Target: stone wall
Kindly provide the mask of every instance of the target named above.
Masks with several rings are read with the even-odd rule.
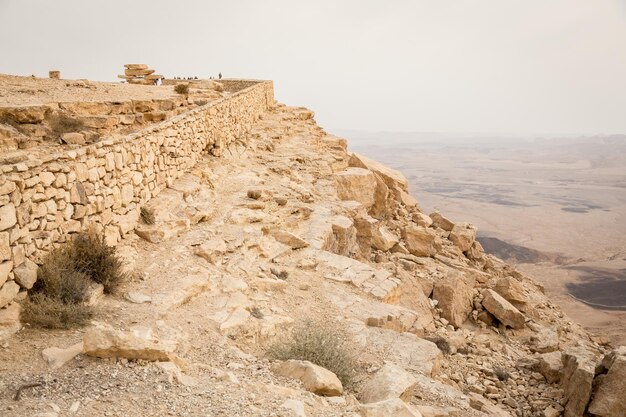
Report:
[[[69,235],[85,229],[94,224],[105,231],[109,243],[114,244],[125,234],[134,229],[140,217],[140,207],[196,164],[203,154],[210,153],[219,157],[224,147],[241,137],[274,101],[272,81],[263,81],[255,83],[225,98],[187,112],[137,133],[114,139],[108,139],[85,147],[11,165],[0,165],[0,308],[25,294],[25,290],[30,289],[36,278],[36,264],[55,244],[65,242]]]

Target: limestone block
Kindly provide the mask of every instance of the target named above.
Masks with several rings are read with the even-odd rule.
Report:
[[[18,293],[21,287],[14,281],[7,281],[0,289],[0,308],[4,307],[12,301]]]
[[[316,365],[308,361],[290,360],[279,363],[271,368],[276,374],[287,377],[298,379],[303,382],[305,389],[319,395],[332,396],[337,396],[343,394],[343,386],[335,374],[324,368]]]
[[[413,394],[413,389],[417,381],[415,377],[400,367],[392,363],[386,363],[373,377],[365,383],[361,390],[360,401],[365,404],[373,403],[390,399],[399,398],[403,400],[409,401]]]
[[[454,327],[460,327],[467,319],[473,309],[473,295],[472,290],[460,277],[451,277],[435,283],[433,291],[433,298],[438,301],[438,307],[442,309],[442,317],[449,321]]]
[[[451,221],[442,215],[438,212],[434,212],[429,215],[429,216],[432,220],[434,226],[438,227],[446,231],[452,231],[452,228],[453,230],[455,224]]]
[[[338,195],[341,200],[352,200],[360,202],[367,210],[374,204],[375,200],[376,181],[373,173],[367,169],[359,168],[349,168],[344,171],[335,174],[335,181]]]
[[[15,281],[20,284],[24,288],[31,289],[37,279],[37,273],[38,267],[35,263],[28,259],[26,259],[24,263],[14,269]]]
[[[483,291],[483,307],[497,318],[502,323],[507,326],[517,329],[525,328],[525,316],[516,308],[497,293],[490,289]]]
[[[468,223],[459,223],[454,226],[450,232],[449,238],[463,253],[470,249],[476,238],[476,228]]]
[[[407,250],[413,255],[420,257],[428,257],[433,256],[437,253],[436,238],[436,233],[432,230],[427,228],[409,225],[403,229],[403,237]]]
[[[16,209],[14,203],[9,203],[0,207],[0,231],[6,230],[14,226],[17,222]]]

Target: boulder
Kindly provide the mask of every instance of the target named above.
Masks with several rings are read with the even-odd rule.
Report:
[[[361,391],[360,399],[362,403],[373,403],[390,399],[397,398],[409,401],[412,395],[412,390],[417,381],[416,378],[402,368],[392,363],[386,363],[370,380],[366,382]]]
[[[422,227],[430,227],[433,223],[432,219],[427,215],[423,213],[419,212],[416,212],[412,214],[412,218],[413,222]]]
[[[21,329],[21,324],[19,318],[20,317],[21,305],[15,302],[5,307],[0,309],[0,342],[4,341],[17,332]]]
[[[476,238],[476,228],[472,225],[468,223],[460,223],[453,226],[452,230],[450,231],[449,240],[453,242],[462,252],[468,251],[472,246]]]
[[[492,314],[503,324],[514,329],[522,329],[525,325],[525,316],[516,308],[497,293],[490,289],[483,291],[483,299],[482,303],[484,308]]]
[[[435,283],[433,293],[433,299],[438,300],[438,307],[442,309],[442,317],[446,319],[449,323],[458,328],[469,316],[473,309],[473,295],[472,288],[465,283],[460,277],[452,277]]]
[[[432,230],[427,228],[409,225],[403,229],[403,238],[407,249],[412,255],[420,257],[429,257],[434,255],[437,253],[436,244],[436,233]]]
[[[378,228],[374,228],[372,235],[371,242],[372,248],[383,251],[388,251],[396,245],[399,241],[398,237],[393,233],[383,226]]]
[[[4,307],[12,301],[18,293],[21,287],[14,281],[7,281],[0,289],[0,308]]]
[[[349,168],[344,171],[335,174],[335,181],[338,197],[342,200],[350,200],[357,201],[363,205],[368,211],[375,203],[376,180],[374,174],[369,170],[361,168]]]
[[[62,134],[61,139],[65,144],[83,145],[87,142],[84,134],[77,132],[68,132],[70,133],[66,133]]]
[[[37,264],[26,258],[22,264],[14,269],[15,281],[20,284],[23,288],[30,289],[32,288],[37,279],[37,272],[38,268]]]
[[[545,378],[548,383],[556,383],[560,381],[563,365],[562,358],[562,354],[559,350],[554,352],[551,352],[540,355],[538,365],[539,371]]]
[[[49,368],[53,369],[57,369],[61,367],[66,363],[71,360],[75,357],[83,352],[83,341],[64,349],[62,348],[53,347],[47,348],[42,351],[42,356],[47,362]]]
[[[354,153],[350,155],[349,166],[363,168],[375,173],[382,178],[389,189],[398,189],[408,193],[408,181],[399,171],[392,169],[378,162],[361,155]]]
[[[529,347],[532,352],[541,353],[553,352],[559,349],[559,338],[556,329],[540,326],[533,325],[532,329],[537,331],[535,335],[531,336],[530,341]]]
[[[595,355],[581,347],[576,347],[567,351],[562,354],[563,370],[561,381],[561,387],[564,391],[565,409],[562,417],[578,417],[583,416],[591,395],[595,373],[596,363]]]
[[[442,215],[438,212],[434,212],[429,215],[430,219],[431,218],[433,226],[438,227],[446,231],[452,231],[455,225],[453,222]]]
[[[309,246],[308,242],[307,242],[300,237],[290,232],[284,230],[278,229],[270,229],[269,233],[275,240],[290,247],[295,250],[305,248]]]
[[[602,363],[608,366],[608,371],[601,381],[588,410],[592,415],[603,417],[621,417],[626,416],[626,347],[622,346],[620,350],[617,350],[608,355]]]
[[[343,392],[343,386],[335,374],[324,368],[307,361],[293,360],[286,360],[272,367],[272,369],[276,374],[287,377],[301,380],[307,390],[319,395],[330,396],[340,396]]]
[[[360,407],[360,412],[362,417],[422,417],[421,413],[398,398],[390,399],[374,403],[362,405]]]
[[[157,361],[161,362],[174,361],[178,360],[175,354],[179,344],[177,340],[161,340],[152,334],[152,329],[140,326],[136,326],[132,328],[127,332],[115,329],[109,325],[99,323],[90,328],[86,332],[83,339],[85,355],[103,358],[114,358],[139,359],[147,361]]]
[[[499,279],[496,283],[494,290],[518,309],[523,310],[529,301],[522,283],[511,276],[507,276]]]

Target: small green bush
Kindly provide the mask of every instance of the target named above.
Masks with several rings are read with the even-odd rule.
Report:
[[[281,360],[306,360],[332,371],[340,380],[344,386],[351,386],[357,374],[358,365],[356,360],[354,343],[341,328],[326,323],[307,320],[295,326],[285,340],[278,341],[270,346],[267,351],[267,355],[271,358]]]
[[[189,93],[189,86],[188,84],[184,84],[180,83],[182,84],[176,84],[176,86],[174,88],[175,92],[179,94],[186,95]]]

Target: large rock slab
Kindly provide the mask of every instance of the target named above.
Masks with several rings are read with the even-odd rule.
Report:
[[[381,177],[389,189],[393,189],[396,188],[408,193],[408,180],[398,171],[388,167],[376,161],[356,153],[352,153],[348,164],[353,167],[358,167],[367,169],[375,173]]]
[[[454,222],[453,222],[442,215],[438,212],[434,212],[429,215],[430,219],[431,218],[433,226],[438,227],[446,231],[452,231],[455,225]]]
[[[497,293],[490,289],[483,291],[483,299],[482,303],[484,308],[492,314],[503,324],[514,329],[522,329],[525,325],[525,316],[516,308]]]
[[[132,328],[127,332],[115,329],[109,325],[105,324],[96,324],[95,326],[87,330],[83,338],[84,352],[87,355],[102,358],[114,358],[139,359],[149,361],[157,361],[161,362],[174,361],[179,360],[175,354],[179,344],[177,340],[162,340],[153,335],[150,328],[138,326]]]
[[[561,387],[564,392],[564,397],[566,402],[563,417],[578,417],[583,416],[591,395],[596,365],[596,359],[594,355],[583,348],[577,347],[564,352],[562,356],[562,361],[564,366],[561,381]]]
[[[375,202],[375,188],[376,182],[374,174],[369,170],[361,168],[348,168],[345,171],[335,174],[335,181],[338,197],[342,200],[351,200],[358,201],[368,210],[372,207]]]
[[[332,396],[340,396],[343,392],[343,387],[340,381],[334,373],[324,368],[307,361],[293,360],[288,360],[280,363],[272,368],[276,374],[287,377],[301,380],[307,390],[319,395]]]
[[[361,389],[360,399],[362,403],[373,403],[390,399],[399,398],[408,402],[413,394],[412,390],[417,382],[416,378],[402,368],[392,363],[386,363]]]
[[[473,307],[473,295],[472,288],[465,283],[460,277],[452,277],[445,280],[440,281],[435,284],[433,292],[433,298],[438,301],[438,307],[442,309],[442,317],[449,321],[454,327],[460,327],[465,322],[472,311]]]
[[[49,368],[54,369],[58,369],[78,355],[82,353],[84,348],[83,341],[66,348],[62,348],[52,347],[44,349],[42,353],[43,358],[47,361]]]
[[[608,371],[606,375],[602,377],[597,390],[591,403],[588,410],[591,414],[602,417],[621,417],[626,416],[626,346],[622,346],[620,349],[615,351],[608,355],[603,364],[608,366]]]
[[[420,257],[429,257],[435,255],[437,252],[435,240],[436,240],[436,234],[432,229],[411,225],[409,225],[403,229],[403,238],[407,249],[412,255]]]
[[[545,378],[548,383],[556,383],[560,380],[563,368],[562,355],[560,351],[545,353],[540,356],[538,365],[539,371]]]
[[[522,283],[511,276],[507,276],[499,279],[496,283],[494,290],[517,308],[524,311],[529,300]]]

